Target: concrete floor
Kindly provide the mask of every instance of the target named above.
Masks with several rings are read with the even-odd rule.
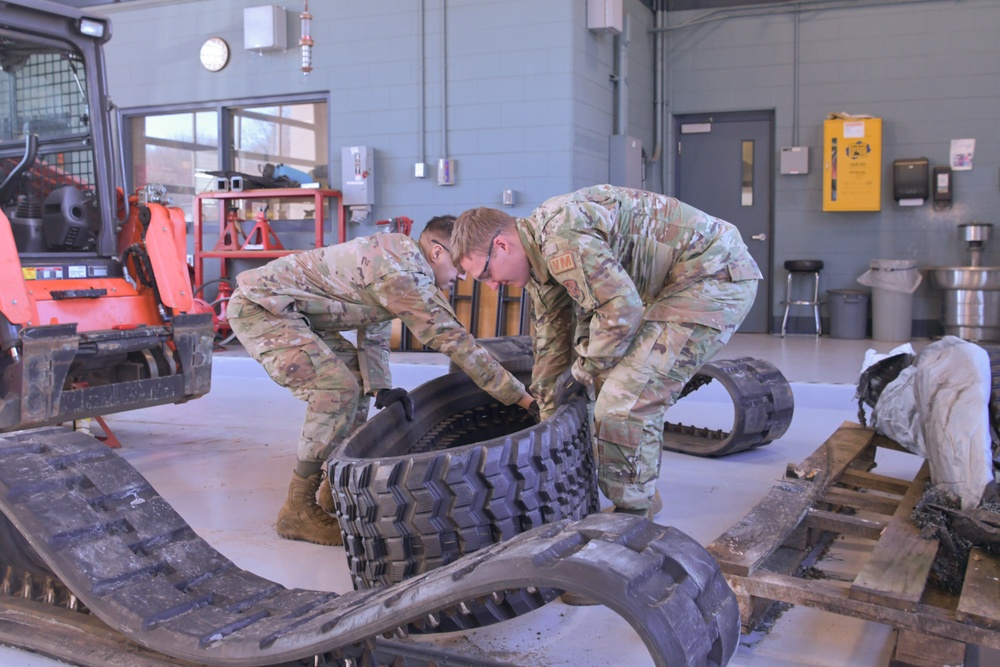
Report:
[[[342,549],[281,540],[274,533],[274,519],[286,491],[304,406],[275,384],[238,348],[215,354],[212,390],[207,396],[183,405],[157,407],[109,417],[108,422],[124,445],[120,451],[202,536],[239,566],[290,587],[346,592],[352,589]],[[792,383],[796,403],[794,420],[783,438],[760,449],[715,460],[665,452],[659,489],[666,505],[656,521],[676,526],[706,545],[738,520],[782,477],[786,464],[807,458],[843,421],[856,421],[854,387],[866,348],[887,352],[895,344],[799,336],[737,335],[717,358],[752,356],[772,361]],[[634,631],[605,607],[572,607],[555,602],[517,619],[483,629],[417,640],[504,662],[523,665],[649,665],[652,661]],[[895,635],[891,627],[795,606],[779,617],[769,631],[745,636],[731,664],[736,667],[883,667],[888,664]],[[671,411],[671,420],[726,429],[733,419],[729,396],[713,384],[680,401]],[[411,388],[446,371],[446,358],[437,354],[393,354],[395,384]],[[865,556],[849,542],[842,542],[821,565],[832,577]],[[0,646],[0,666],[50,667],[61,663],[36,655]],[[905,453],[879,458],[880,473],[913,471],[920,462]],[[1000,664],[1000,651],[971,646],[965,664],[972,667]]]

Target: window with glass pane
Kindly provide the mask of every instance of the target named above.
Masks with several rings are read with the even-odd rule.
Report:
[[[219,170],[218,112],[214,110],[197,110],[176,113],[140,116],[129,119],[132,144],[132,184],[135,189],[148,184],[164,185],[174,204],[184,210],[187,219],[191,219],[195,195],[210,188],[215,178],[204,172]]]
[[[149,184],[164,185],[175,206],[182,208],[188,221],[192,221],[195,195],[214,189],[217,179],[208,172],[234,171],[259,177],[268,163],[279,169],[279,173],[292,172],[295,176],[327,185],[328,133],[326,102],[279,103],[239,106],[235,105],[128,116],[131,136],[131,186],[137,188]],[[287,218],[306,218],[312,215],[302,202],[296,210],[279,212]],[[216,202],[205,202],[203,209],[205,219],[216,219]],[[233,138],[233,146],[219,146],[223,123]]]
[[[232,134],[234,139],[233,168],[240,172],[255,175],[263,174],[267,165],[273,165],[277,175],[288,175],[292,180],[327,183],[327,151],[328,139],[326,102],[234,107],[230,110],[232,121]],[[300,202],[284,203],[283,210],[269,212],[273,216],[289,219],[311,217],[312,203]]]

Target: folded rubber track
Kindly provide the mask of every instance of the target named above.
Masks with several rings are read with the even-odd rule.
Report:
[[[663,448],[688,454],[710,457],[722,456],[766,445],[782,436],[790,426],[794,410],[794,399],[791,387],[779,369],[766,360],[749,357],[735,359],[716,360],[705,363],[681,392],[680,398],[715,380],[725,388],[733,402],[734,422],[729,431],[695,427],[669,422],[671,413],[668,409],[664,432]]]
[[[739,637],[739,616],[735,598],[715,562],[700,545],[682,532],[624,514],[596,514],[577,522],[563,521],[538,528],[391,587],[343,594],[287,588],[240,569],[202,540],[134,468],[93,437],[55,427],[0,436],[0,496],[3,512],[53,573],[100,619],[138,644],[173,657],[209,665],[270,665],[333,652],[441,613],[453,613],[464,601],[525,586],[558,588],[585,593],[618,613],[636,630],[657,665],[724,665],[733,656]]]

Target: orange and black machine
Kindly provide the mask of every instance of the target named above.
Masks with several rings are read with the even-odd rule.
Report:
[[[0,185],[0,432],[52,424],[160,404],[182,402],[206,393],[210,387],[213,336],[211,314],[196,313],[187,265],[184,212],[168,203],[163,187],[148,184],[125,198],[119,147],[107,96],[102,46],[110,36],[110,25],[98,17],[79,19],[80,12],[42,0],[7,1],[0,17]]]

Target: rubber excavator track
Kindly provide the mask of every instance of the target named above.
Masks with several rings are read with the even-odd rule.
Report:
[[[504,595],[504,591],[526,587],[551,587],[585,593],[618,613],[635,629],[657,666],[727,665],[740,638],[737,601],[715,562],[699,544],[678,530],[624,514],[596,514],[577,522],[563,521],[544,526],[483,549],[433,571],[385,588],[336,593],[287,588],[241,569],[202,540],[133,467],[91,436],[57,427],[0,435],[0,499],[8,521],[1,556],[52,574],[43,596],[54,597],[63,586],[71,608],[84,608],[140,647],[186,662],[205,665],[371,664],[412,665],[482,664],[441,654],[418,656],[378,639],[411,624],[436,623],[442,614],[460,613],[466,601]],[[24,577],[25,598],[33,589],[29,574]]]

